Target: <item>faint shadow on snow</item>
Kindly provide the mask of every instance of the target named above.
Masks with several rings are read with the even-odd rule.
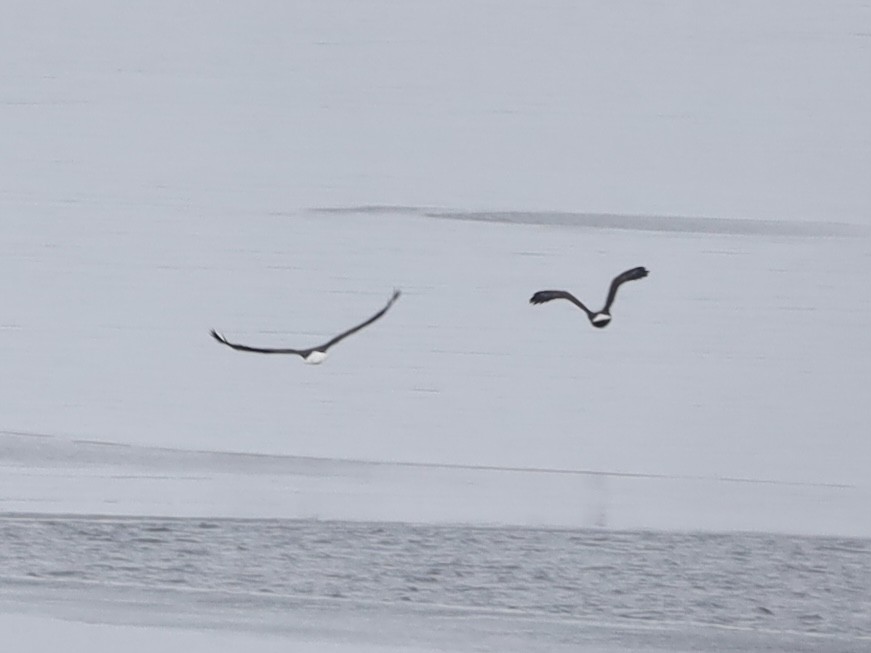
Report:
[[[837,237],[858,236],[868,233],[862,226],[835,222],[790,220],[770,220],[746,218],[721,218],[643,215],[556,211],[468,211],[397,205],[362,205],[342,207],[318,207],[310,210],[317,213],[386,215],[393,214],[415,215],[430,218],[508,224],[554,226],[580,228],[725,235],[815,237]]]
[[[440,523],[624,530],[648,529],[670,531],[753,531],[868,537],[867,520],[855,519],[867,509],[871,488],[820,482],[798,482],[774,479],[661,475],[632,470],[554,469],[400,461],[359,460],[219,451],[196,451],[68,438],[56,435],[0,430],[0,514],[145,515],[175,517],[273,518],[416,523]]]
[[[378,460],[229,451],[185,449],[66,437],[53,434],[24,431],[0,430],[0,461],[7,466],[41,468],[111,466],[158,469],[167,472],[209,472],[247,474],[280,474],[300,476],[367,476],[378,470],[405,470],[411,473],[422,473],[426,470],[468,473],[589,477],[599,486],[609,477],[647,481],[665,480],[702,481],[747,485],[774,485],[811,488],[855,489],[854,484],[819,481],[801,481],[733,476],[710,476],[686,474],[664,474],[625,470],[607,470],[547,467],[494,465],[420,461]]]

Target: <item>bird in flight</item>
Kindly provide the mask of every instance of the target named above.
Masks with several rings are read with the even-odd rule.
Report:
[[[395,290],[387,304],[378,312],[363,322],[343,332],[321,345],[309,349],[269,348],[253,347],[230,342],[221,334],[214,330],[210,332],[212,337],[219,342],[231,348],[241,351],[268,354],[286,354],[297,355],[303,358],[304,362],[310,364],[319,364],[327,358],[327,353],[330,348],[349,336],[371,324],[380,318],[386,313],[401,294],[399,290]]]
[[[567,299],[584,311],[593,326],[597,328],[603,328],[609,324],[612,318],[610,312],[611,307],[615,299],[618,288],[625,282],[644,278],[649,274],[647,269],[643,267],[636,267],[618,275],[612,280],[604,308],[596,312],[590,310],[572,294],[563,290],[545,290],[536,292],[530,299],[531,304],[540,304],[557,299]]]

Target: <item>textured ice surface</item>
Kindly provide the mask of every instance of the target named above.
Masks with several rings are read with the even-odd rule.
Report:
[[[214,627],[285,637],[353,641],[363,645],[392,643],[407,646],[435,646],[452,650],[507,649],[587,650],[589,646],[627,650],[698,650],[699,646],[735,650],[859,650],[871,637],[868,588],[871,576],[868,540],[737,533],[728,534],[629,532],[330,522],[319,521],[72,517],[56,515],[0,518],[1,609],[38,610],[50,596],[52,615],[73,620],[100,610],[101,621],[159,626]]]

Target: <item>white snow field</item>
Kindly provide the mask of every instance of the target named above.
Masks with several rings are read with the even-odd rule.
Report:
[[[60,3],[38,0],[4,5],[0,39],[0,515],[278,518],[670,531],[761,532],[871,538],[871,192],[871,8],[866,1],[688,0],[593,2],[407,1]],[[23,650],[206,650],[324,650],[528,649],[538,640],[506,617],[494,620],[517,637],[490,638],[461,619],[445,619],[455,636],[432,643],[402,639],[399,611],[361,621],[354,633],[388,633],[367,639],[338,634],[337,617],[305,635],[228,626],[218,631],[206,618],[151,623],[134,609],[111,618],[100,608],[58,611],[54,588],[19,602],[8,588],[0,605],[0,636]],[[311,346],[366,318],[383,305],[394,287],[404,294],[385,318],[337,346],[324,364],[311,368],[296,358],[243,354],[219,346],[207,334],[214,327],[236,341],[269,346]],[[566,288],[598,309],[616,272],[644,264],[651,276],[622,286],[609,328],[597,331],[567,302],[530,306],[527,298],[542,288]],[[590,650],[625,650],[627,642],[602,636],[586,643]],[[636,650],[678,650],[683,640],[667,639]],[[850,637],[821,650],[868,646]],[[785,637],[765,645],[791,651],[797,643]]]

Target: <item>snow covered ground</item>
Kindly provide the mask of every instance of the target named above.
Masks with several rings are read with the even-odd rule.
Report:
[[[0,630],[13,641],[26,642],[28,651],[55,650],[61,641],[65,651],[72,653],[90,653],[94,651],[124,650],[130,653],[150,652],[156,650],[201,653],[219,651],[286,652],[289,646],[296,652],[318,651],[368,653],[402,650],[412,652],[415,648],[365,645],[298,638],[292,639],[246,632],[236,632],[217,629],[181,629],[87,623],[27,615],[0,615]]]
[[[673,530],[752,531],[870,537],[871,391],[871,87],[871,8],[863,1],[524,3],[333,1],[216,6],[193,3],[13,3],[0,24],[0,513],[308,518]],[[373,313],[396,286],[404,295],[385,319],[337,347],[322,367],[228,351],[207,337],[211,327],[247,343],[312,345]],[[562,286],[597,305],[614,274],[637,264],[650,268],[650,277],[622,287],[609,328],[595,332],[569,304],[532,307],[526,302],[534,290]],[[84,627],[59,625],[58,636],[86,636]],[[0,630],[18,628],[22,618],[3,615]]]

